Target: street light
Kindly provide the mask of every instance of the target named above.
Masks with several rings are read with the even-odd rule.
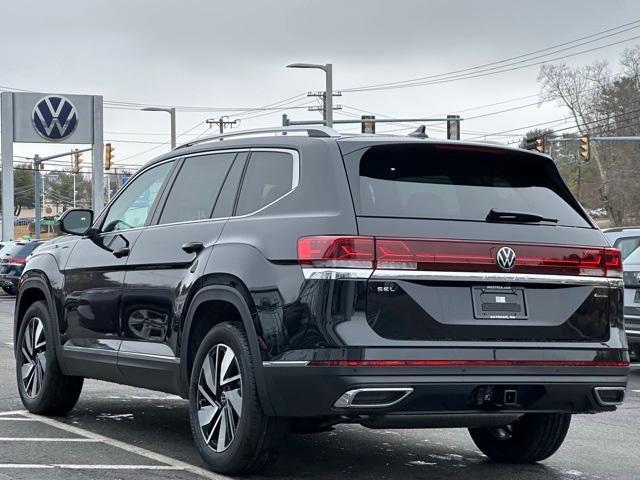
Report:
[[[294,63],[287,65],[287,68],[296,68],[319,69],[325,71],[325,95],[324,102],[325,124],[328,127],[333,127],[333,99],[332,76],[332,64],[320,65],[322,64]]]
[[[154,111],[165,112],[169,113],[170,117],[171,125],[171,149],[174,149],[176,146],[176,128],[175,113],[176,111],[174,107],[169,108],[157,107],[145,107],[140,110],[145,111]]]

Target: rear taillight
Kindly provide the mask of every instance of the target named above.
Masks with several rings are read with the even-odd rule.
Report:
[[[298,257],[301,264],[309,266],[331,268],[373,268],[375,255],[373,237],[359,236],[355,237],[337,236],[315,236],[313,237],[303,237],[298,240]]]
[[[605,248],[605,263],[606,275],[612,277],[622,277],[623,272],[623,268],[621,250],[614,248]]]
[[[11,257],[6,259],[7,260],[7,264],[11,266],[23,266],[26,262],[26,258],[15,257]]]
[[[411,239],[333,236],[302,237],[298,242],[298,252],[300,263],[308,266],[346,268],[375,268],[383,270],[464,271],[505,272],[496,262],[497,251],[506,245],[502,243],[432,239]],[[521,273],[602,276],[622,277],[622,266],[620,250],[610,248],[597,248],[526,244],[510,244],[516,255],[515,265],[508,272]]]

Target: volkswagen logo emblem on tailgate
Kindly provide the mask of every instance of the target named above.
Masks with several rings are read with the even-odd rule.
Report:
[[[516,256],[515,252],[512,248],[504,246],[499,249],[496,255],[496,262],[499,267],[504,270],[511,270],[515,265],[516,260]]]
[[[64,139],[70,135],[75,131],[78,121],[77,112],[75,106],[66,97],[55,95],[47,95],[37,102],[33,110],[32,117],[33,126],[40,136],[51,141],[59,141]]]

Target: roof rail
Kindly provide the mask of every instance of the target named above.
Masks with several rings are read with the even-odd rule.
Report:
[[[227,138],[242,136],[254,136],[271,133],[281,133],[284,135],[291,132],[304,132],[310,137],[317,137],[328,138],[341,136],[338,132],[331,128],[323,126],[311,127],[275,127],[261,128],[230,132],[206,137],[188,142],[174,148],[177,149],[195,145],[212,141],[221,141]]]

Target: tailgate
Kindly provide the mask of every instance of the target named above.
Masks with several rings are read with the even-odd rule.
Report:
[[[457,341],[606,342],[610,336],[610,325],[618,322],[620,315],[620,278],[620,260],[618,253],[610,249],[602,233],[596,229],[567,189],[549,158],[521,151],[473,146],[425,143],[377,145],[344,156],[352,192],[360,236],[372,238],[375,244],[374,270],[367,283],[366,318],[369,325],[381,338],[402,341]],[[493,210],[522,212],[526,221],[496,221],[488,214]]]

